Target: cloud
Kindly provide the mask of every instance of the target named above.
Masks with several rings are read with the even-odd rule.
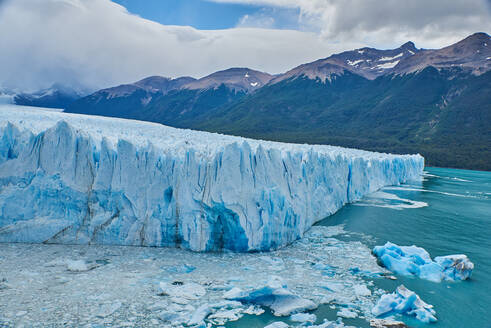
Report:
[[[269,28],[273,28],[275,25],[275,21],[274,17],[272,17],[266,14],[262,13],[257,13],[259,14],[244,15],[239,21],[237,25],[239,27],[248,27]]]
[[[441,47],[457,41],[477,31],[489,32],[491,28],[491,10],[489,0],[413,0],[409,1],[393,0],[209,0],[214,2],[247,4],[294,8],[300,9],[298,16],[299,23],[310,30],[314,30],[327,40],[341,42],[348,40],[354,40],[378,47],[393,46],[411,40],[422,47]]]
[[[241,28],[207,31],[181,26],[165,26],[128,13],[125,8],[108,0],[16,0],[5,3],[0,9],[0,31],[8,31],[0,34],[0,86],[23,89],[35,89],[50,86],[54,81],[75,86],[81,85],[99,88],[137,80],[150,75],[160,75],[173,77],[187,75],[200,77],[221,69],[240,66],[276,73],[285,71],[301,63],[326,56],[333,52],[360,46],[355,41],[341,45],[328,43],[315,34],[296,31],[253,28]]]
[[[214,0],[224,2],[239,2],[294,9],[300,26],[306,27],[303,31],[274,29],[276,16],[267,14],[245,18],[237,28],[210,31],[181,26],[166,26],[131,14],[123,7],[107,0],[0,0],[0,86],[24,90],[47,87],[56,82],[76,86],[105,87],[137,80],[150,75],[159,75],[175,77],[186,75],[200,77],[218,70],[233,67],[248,67],[273,73],[280,73],[300,64],[328,56],[333,53],[364,46],[387,47],[397,46],[409,40],[415,41],[417,46],[438,47],[452,43],[474,32],[490,30],[489,10],[481,0],[436,0],[430,1],[414,0],[406,3],[398,0],[301,0]]]

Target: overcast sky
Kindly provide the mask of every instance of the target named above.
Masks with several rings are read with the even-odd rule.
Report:
[[[328,56],[333,53],[365,46],[384,48],[396,47],[410,40],[414,41],[417,47],[434,48],[448,45],[478,31],[491,32],[491,0],[220,0],[118,0],[114,2],[107,0],[0,0],[0,86],[22,90],[31,90],[48,87],[55,82],[75,86],[87,86],[95,89],[138,80],[150,75],[201,77],[214,71],[231,67],[248,67],[272,73],[280,73],[300,64]]]

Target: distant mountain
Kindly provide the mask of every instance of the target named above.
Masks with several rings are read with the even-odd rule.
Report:
[[[299,66],[283,74],[274,76],[246,68],[235,68],[214,73],[198,80],[190,78],[170,79],[154,76],[132,84],[102,90],[73,102],[66,111],[154,121],[169,125],[268,139],[293,142],[324,143],[388,152],[421,152],[429,165],[457,167],[491,170],[491,41],[488,34],[476,33],[453,45],[440,49],[419,49],[411,42],[390,50],[363,48],[345,52]]]
[[[441,49],[421,51],[414,55],[407,58],[394,67],[394,73],[408,73],[423,69],[429,66],[440,68],[460,67],[469,70],[475,74],[481,74],[491,70],[491,45],[490,36],[485,33],[476,33],[468,37],[457,43]]]
[[[273,76],[267,73],[257,71],[246,68],[231,68],[229,69],[217,72],[195,81],[191,82],[183,87],[189,89],[205,89],[216,88],[223,84],[231,90],[250,92],[258,89],[267,84],[273,77]]]
[[[408,42],[398,48],[389,50],[380,50],[366,47],[333,55],[327,58],[317,60],[311,63],[304,64],[274,78],[271,82],[272,84],[296,77],[305,76],[311,79],[319,79],[324,82],[331,79],[332,77],[341,75],[345,72],[350,72],[361,76],[368,79],[373,79],[379,76],[392,73],[395,66],[400,62],[420,52],[412,42]]]
[[[136,114],[153,100],[167,94],[172,91],[182,88],[185,85],[196,80],[190,77],[183,77],[174,79],[157,76],[152,76],[130,84],[125,84],[114,87],[103,89],[73,102],[65,109],[69,112],[128,118],[135,118]]]
[[[235,101],[247,94],[259,89],[270,81],[274,76],[246,68],[233,68],[217,72],[199,79],[187,77],[172,79],[156,76],[147,78],[134,83],[101,90],[74,102],[67,108],[67,112],[101,115],[155,121],[171,125],[181,126],[203,112]]]
[[[341,75],[345,72],[350,72],[364,77],[368,79],[374,79],[383,75],[411,73],[431,66],[438,68],[462,67],[471,71],[476,74],[483,73],[491,69],[491,44],[489,35],[482,33],[476,33],[453,45],[440,49],[433,50],[417,49],[413,42],[408,42],[398,48],[389,50],[380,50],[372,48],[363,48],[336,54],[324,59],[320,59],[311,63],[304,64],[274,78],[270,84],[277,83],[295,77],[305,76],[311,79],[319,79],[324,82]]]
[[[54,84],[51,88],[45,89],[32,93],[21,93],[13,95],[13,102],[18,105],[53,108],[60,108],[65,109],[68,105],[72,103],[86,94],[82,91],[80,91],[58,84]]]

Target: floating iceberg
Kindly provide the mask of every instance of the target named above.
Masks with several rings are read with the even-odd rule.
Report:
[[[310,322],[312,323],[316,321],[317,319],[316,315],[315,314],[305,313],[297,313],[290,316],[290,320],[294,322],[302,322],[302,323],[306,322]]]
[[[436,312],[433,310],[433,306],[428,304],[421,300],[419,296],[411,290],[407,289],[404,285],[400,285],[394,293],[383,295],[372,310],[372,314],[378,317],[393,314],[400,314],[412,316],[415,316],[417,320],[425,323],[436,322],[437,320],[435,316]]]
[[[28,242],[157,246],[175,246],[198,251],[230,250],[235,251],[256,251],[277,249],[301,237],[317,221],[337,211],[340,207],[382,187],[420,178],[425,163],[420,155],[390,155],[321,145],[311,146],[262,141],[168,127],[153,123],[12,107],[0,107],[0,242]]]
[[[288,328],[289,326],[289,325],[283,322],[279,321],[277,322],[273,322],[273,323],[266,326],[263,328]]]
[[[414,246],[399,246],[388,241],[384,246],[377,246],[373,249],[373,253],[377,256],[382,264],[389,270],[401,275],[416,276],[430,281],[439,282],[443,280],[452,281],[456,281],[468,279],[471,275],[474,265],[465,255],[451,255],[439,257],[435,257],[434,262],[431,258],[428,252],[422,248]]]
[[[224,294],[224,298],[231,300],[239,301],[248,304],[254,304],[269,307],[275,316],[288,316],[288,315],[315,309],[318,306],[310,300],[301,297],[291,292],[281,278],[273,276],[266,286],[260,288],[247,291],[244,291],[236,287]]]
[[[443,275],[445,280],[452,280],[456,281],[469,279],[471,275],[474,268],[474,264],[468,259],[466,255],[461,254],[459,255],[451,255],[445,256],[435,257],[435,262],[441,266],[443,270]]]

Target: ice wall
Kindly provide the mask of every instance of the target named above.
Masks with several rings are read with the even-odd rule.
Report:
[[[384,186],[398,184],[410,179],[419,179],[423,169],[423,159],[420,155],[399,156],[326,146],[297,145],[253,140],[216,134],[171,128],[157,124],[111,118],[60,113],[11,107],[0,107],[0,242],[17,242],[162,246],[176,246],[198,251],[226,250],[239,251],[272,250],[285,245],[300,237],[317,221],[332,214],[342,206]]]

